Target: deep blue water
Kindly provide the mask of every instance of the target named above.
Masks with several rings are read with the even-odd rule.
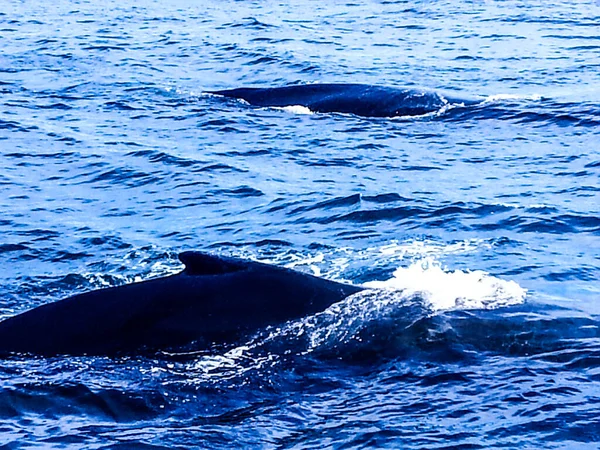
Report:
[[[0,15],[0,315],[5,317],[83,291],[164,275],[181,269],[176,256],[181,250],[200,249],[285,265],[333,279],[388,288],[350,298],[320,314],[264,331],[237,346],[198,354],[161,354],[115,358],[69,357],[42,358],[19,355],[0,361],[0,445],[4,448],[500,448],[599,448],[600,436],[600,6],[593,2],[530,2],[504,1],[236,2],[82,1],[26,2],[4,0]],[[260,108],[202,93],[209,90],[302,83],[356,83],[421,88],[484,100],[479,106],[450,108],[420,117],[366,118],[343,114],[311,114],[298,109]]]

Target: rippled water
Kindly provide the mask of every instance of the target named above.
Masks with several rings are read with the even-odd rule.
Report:
[[[116,358],[14,357],[0,361],[0,446],[17,447],[136,448],[597,448],[600,441],[600,288],[600,36],[600,6],[593,2],[444,1],[333,3],[220,2],[209,5],[187,2],[9,2],[0,11],[0,316],[7,316],[82,291],[164,275],[179,270],[178,251],[200,249],[257,259],[380,289],[355,295],[317,315],[262,331],[250,341],[204,353],[162,354]],[[344,114],[315,114],[299,108],[262,108],[209,95],[205,91],[243,87],[269,87],[303,83],[365,83],[395,87],[416,87],[484,101],[476,106],[451,108],[412,118],[367,118]]]

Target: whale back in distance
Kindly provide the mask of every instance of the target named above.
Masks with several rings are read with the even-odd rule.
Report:
[[[421,115],[436,111],[449,103],[462,104],[473,104],[479,101],[442,96],[436,92],[414,89],[390,87],[362,84],[307,84],[270,88],[243,88],[215,91],[209,91],[209,93],[244,100],[252,105],[266,107],[304,106],[314,112],[327,113],[345,113],[368,117],[392,117]]]
[[[69,354],[107,355],[119,353],[130,353],[142,349],[155,350],[172,348],[194,343],[194,348],[205,349],[216,343],[231,343],[243,336],[265,327],[319,312],[363,288],[332,281],[280,267],[241,259],[216,256],[199,252],[185,252],[179,255],[186,268],[182,272],[169,276],[80,294],[35,308],[0,322],[0,354],[16,353],[30,353],[44,355]]]

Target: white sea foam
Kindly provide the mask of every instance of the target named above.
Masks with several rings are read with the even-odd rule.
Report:
[[[292,262],[285,264],[285,267],[292,269],[296,268],[298,266],[308,266],[312,272],[316,276],[320,276],[322,275],[320,267],[318,265],[324,261],[324,256],[322,253],[318,253],[317,255],[311,256],[296,257]]]
[[[289,105],[291,106],[277,107],[273,108],[275,109],[279,109],[289,113],[297,114],[310,115],[314,114],[314,112],[312,111],[307,107],[300,105]]]
[[[415,240],[404,242],[393,241],[380,247],[367,249],[371,252],[377,252],[386,257],[394,256],[402,258],[411,257],[422,257],[471,253],[479,250],[482,248],[488,249],[492,246],[486,241],[481,239],[472,239],[455,242],[450,244],[424,240]]]
[[[526,290],[513,281],[503,280],[480,270],[468,271],[456,270],[452,271],[446,270],[432,258],[425,258],[406,267],[401,267],[395,270],[392,278],[384,281],[373,281],[365,283],[364,287],[391,290],[402,290],[405,295],[418,295],[424,299],[433,310],[474,309],[490,309],[523,303],[526,295]]]
[[[279,355],[269,354],[262,356],[255,355],[252,351],[257,344],[255,343],[249,343],[249,345],[243,345],[236,347],[221,355],[205,355],[200,358],[191,366],[184,368],[189,376],[191,370],[194,375],[187,380],[202,381],[208,381],[213,380],[221,382],[224,380],[228,380],[242,377],[247,373],[276,363]]]
[[[483,103],[487,103],[506,100],[519,100],[540,101],[543,97],[539,94],[529,94],[525,95],[521,94],[494,94],[487,97],[483,100]]]
[[[483,251],[488,251],[494,246],[490,241],[482,239],[471,239],[447,243],[431,240],[420,239],[403,241],[392,240],[385,244],[364,249],[357,249],[350,247],[342,247],[325,251],[320,250],[314,253],[287,252],[267,257],[262,257],[251,251],[238,251],[233,256],[252,259],[269,264],[284,266],[288,268],[306,272],[310,271],[312,274],[334,280],[352,282],[348,277],[348,272],[355,270],[359,271],[366,266],[377,267],[388,266],[397,262],[411,262],[429,258],[442,261],[446,256],[471,254]]]

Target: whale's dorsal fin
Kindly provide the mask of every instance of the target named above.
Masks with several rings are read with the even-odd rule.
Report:
[[[215,275],[229,273],[242,270],[247,267],[247,263],[242,260],[218,256],[196,251],[187,251],[179,254],[179,259],[185,266],[185,273],[189,275]]]

